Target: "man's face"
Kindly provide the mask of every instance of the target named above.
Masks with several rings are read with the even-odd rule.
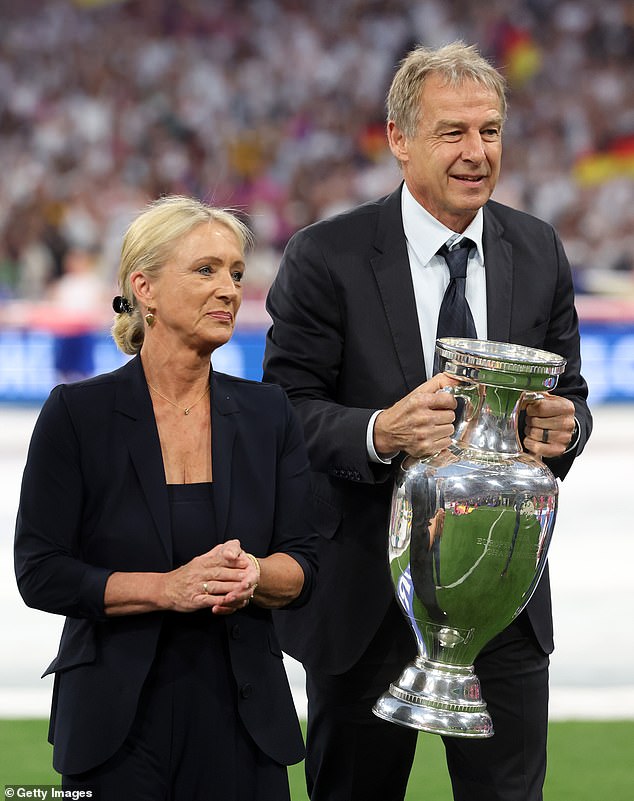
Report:
[[[495,92],[469,79],[455,89],[445,85],[438,76],[432,75],[427,80],[422,91],[420,120],[417,133],[413,138],[408,138],[390,121],[388,125],[388,139],[392,152],[402,165],[404,179],[414,198],[430,213],[450,229],[457,232],[463,232],[479,210],[491,196],[499,176],[502,146],[501,140],[502,120],[499,98]]]

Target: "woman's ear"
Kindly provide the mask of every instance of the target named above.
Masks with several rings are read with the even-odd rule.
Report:
[[[133,292],[139,303],[145,307],[148,307],[152,305],[152,291],[151,284],[144,272],[140,271],[134,271],[130,277],[130,284]]]

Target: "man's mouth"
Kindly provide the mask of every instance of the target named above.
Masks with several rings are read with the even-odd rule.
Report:
[[[476,183],[481,181],[486,177],[482,175],[475,176],[465,175],[454,175],[453,178],[458,180],[472,183]]]

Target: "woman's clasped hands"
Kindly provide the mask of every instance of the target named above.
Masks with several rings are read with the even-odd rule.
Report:
[[[209,607],[216,614],[227,615],[247,606],[252,599],[259,580],[259,563],[243,550],[238,540],[230,540],[193,559],[188,563],[164,575],[164,591],[166,598],[166,607],[174,611],[189,612]]]

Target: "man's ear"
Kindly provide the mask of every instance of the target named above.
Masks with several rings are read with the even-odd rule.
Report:
[[[401,163],[409,160],[408,153],[408,143],[405,135],[396,125],[391,119],[387,124],[387,138],[390,149],[395,158]]]

